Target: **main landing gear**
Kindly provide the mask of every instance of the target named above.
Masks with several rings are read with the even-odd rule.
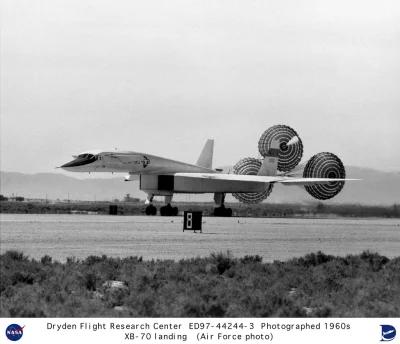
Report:
[[[225,208],[225,207],[223,203],[220,207],[214,209],[214,216],[219,217],[231,217],[232,215],[232,209],[230,208]]]
[[[173,207],[171,206],[172,196],[165,196],[165,202],[166,206],[161,207],[160,210],[160,215],[163,216],[177,216],[178,214],[178,209],[177,207]],[[146,207],[145,211],[146,215],[156,215],[157,213],[157,209],[152,203],[154,196],[154,195],[149,194],[146,203],[151,203]]]
[[[167,204],[167,205],[160,208],[160,212],[161,216],[177,216],[178,214],[178,208],[176,207],[172,207],[170,203]]]
[[[156,215],[157,213],[157,209],[154,205],[150,204],[150,205],[146,207],[145,211],[146,215]]]
[[[177,216],[178,214],[178,208],[176,207],[172,207],[171,204],[172,199],[173,195],[169,195],[171,196],[165,196],[165,203],[166,205],[160,208],[160,212],[161,216]]]
[[[146,215],[153,215],[153,216],[157,214],[157,209],[152,203],[154,196],[149,194],[147,200],[147,201],[151,203],[146,207],[145,211]]]
[[[217,193],[214,198],[217,204],[220,204],[220,207],[214,209],[214,216],[219,217],[231,217],[232,215],[232,209],[230,208],[225,208],[224,202],[225,200],[225,193],[224,193],[217,196]]]

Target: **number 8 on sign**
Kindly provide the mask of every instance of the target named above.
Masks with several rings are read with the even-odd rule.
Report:
[[[187,220],[186,225],[187,229],[191,229],[192,227],[192,215],[194,214],[190,213],[187,213]]]

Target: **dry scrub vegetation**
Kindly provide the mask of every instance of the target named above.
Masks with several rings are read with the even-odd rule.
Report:
[[[170,260],[143,261],[141,257],[114,258],[91,256],[84,260],[69,258],[66,263],[53,262],[51,257],[45,256],[39,261],[27,257],[17,251],[9,251],[1,255],[0,308],[1,317],[307,317],[397,317],[400,313],[400,257],[391,260],[376,253],[366,251],[359,255],[349,255],[345,257],[335,257],[318,252],[284,262],[262,263],[262,258],[256,255],[239,258],[232,257],[229,252],[213,254],[209,257],[188,259],[177,262]],[[114,285],[110,281],[122,281]]]

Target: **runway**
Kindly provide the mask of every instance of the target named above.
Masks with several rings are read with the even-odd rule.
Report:
[[[213,252],[217,253],[229,251],[236,257],[258,254],[263,257],[263,261],[285,260],[318,251],[335,255],[357,254],[367,249],[392,258],[400,256],[400,223],[398,219],[304,219],[282,218],[225,218],[203,217],[203,233],[183,232],[183,217],[113,216],[83,215],[45,215],[1,214],[0,252],[4,253],[8,250],[18,250],[32,258],[39,259],[45,255],[49,255],[55,260],[65,262],[68,256],[83,259],[90,255],[105,255],[113,257],[142,256],[144,260],[159,259],[178,259],[209,256]]]

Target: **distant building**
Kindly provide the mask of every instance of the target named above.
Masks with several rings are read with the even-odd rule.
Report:
[[[24,197],[20,196],[12,196],[8,198],[9,201],[18,202],[22,202],[26,199]]]

